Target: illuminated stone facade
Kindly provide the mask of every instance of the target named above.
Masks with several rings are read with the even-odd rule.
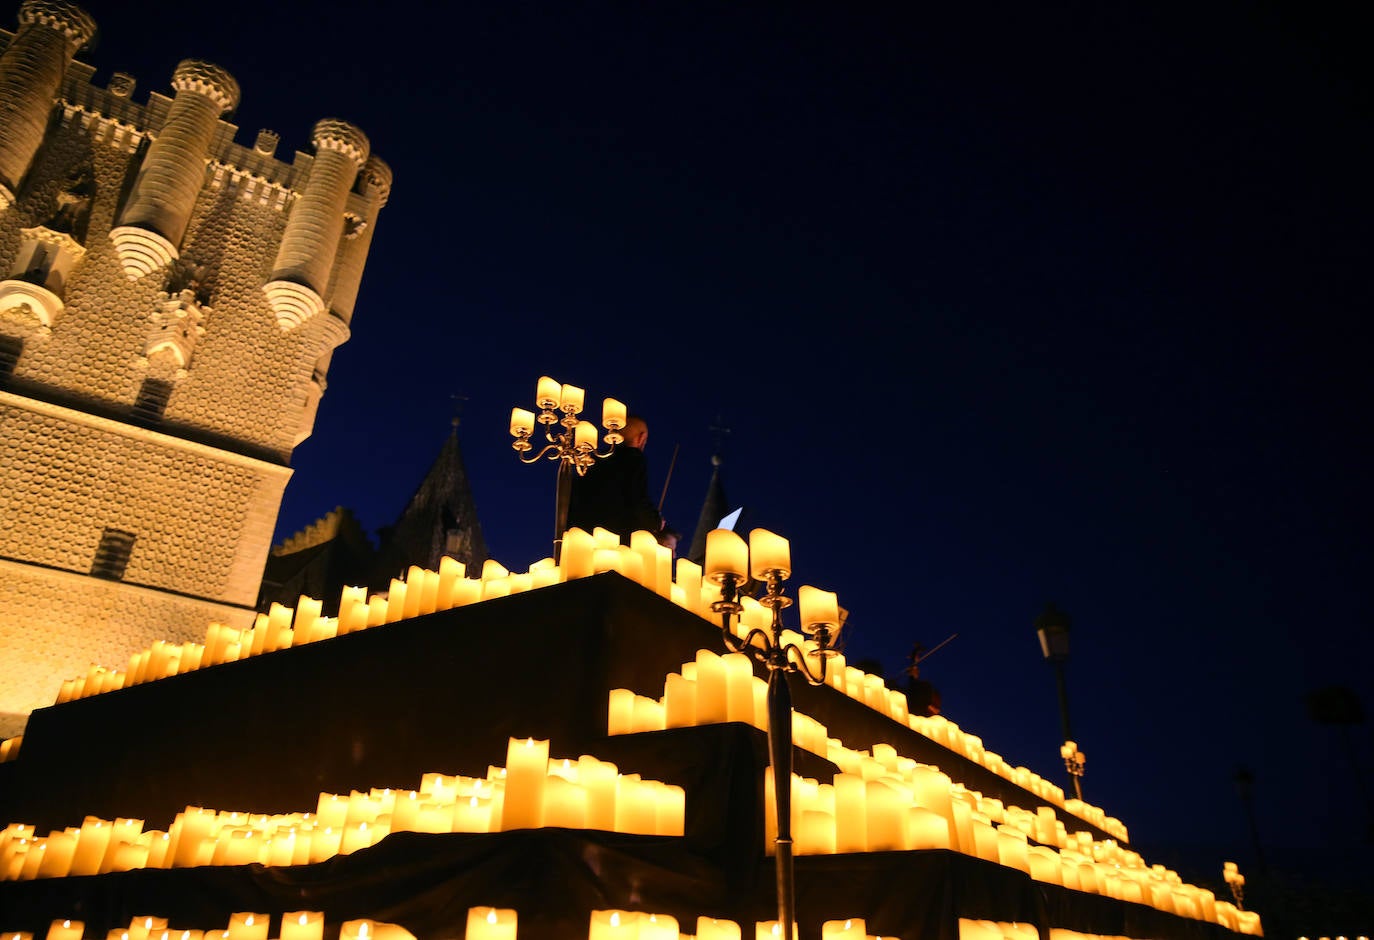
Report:
[[[95,33],[91,17],[63,0],[24,0],[15,33],[0,33],[0,652],[0,737],[18,732],[31,708],[52,703],[62,682],[96,662],[116,667],[155,639],[201,639],[210,620],[241,626],[250,622],[294,447],[310,434],[333,350],[345,340],[377,215],[389,193],[390,173],[359,130],[338,120],[321,120],[311,137],[318,156],[297,154],[291,164],[275,159],[276,134],[264,130],[251,148],[234,143],[236,127],[222,120],[240,101],[237,82],[215,65],[188,59],[171,75],[169,92],[135,102],[133,78],[118,73],[101,89],[90,83],[95,70],[73,58]]]

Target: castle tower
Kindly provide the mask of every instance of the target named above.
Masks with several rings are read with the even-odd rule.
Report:
[[[19,11],[19,28],[0,61],[0,162],[0,208],[7,208],[14,203],[16,193],[43,138],[52,105],[68,65],[75,53],[92,39],[95,33],[95,22],[84,11],[61,0],[25,0]]]
[[[264,130],[253,147],[240,146],[222,116],[238,104],[238,84],[225,71],[202,61],[184,60],[171,78],[172,93],[135,102],[131,77],[117,73],[105,89],[92,85],[93,68],[71,58],[95,31],[90,16],[61,0],[24,0],[16,34],[0,32],[0,323],[0,650],[0,736],[18,732],[31,708],[51,703],[63,681],[98,663],[120,670],[131,654],[158,639],[200,641],[212,620],[243,627],[250,623],[294,447],[310,434],[332,351],[345,340],[368,248],[391,178],[356,127],[332,119],[316,125],[316,155],[297,154],[291,164],[274,158],[276,135]],[[310,312],[283,321],[269,284],[285,281],[305,291]]]

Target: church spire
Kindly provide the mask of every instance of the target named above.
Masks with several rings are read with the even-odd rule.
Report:
[[[449,556],[463,563],[469,571],[480,568],[487,557],[487,549],[470,484],[462,457],[458,434],[459,418],[455,412],[450,432],[434,462],[398,519],[384,534],[376,568],[372,580],[374,586],[385,587],[391,578],[401,575],[410,564],[437,571],[442,557]]]
[[[730,510],[721,478],[721,467],[723,463],[724,438],[731,432],[718,417],[716,422],[710,429],[713,433],[712,474],[689,550],[686,557],[697,564],[703,564],[708,533],[719,526],[720,522]]]

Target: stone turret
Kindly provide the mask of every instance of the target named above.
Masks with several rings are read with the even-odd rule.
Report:
[[[305,187],[291,211],[277,256],[271,280],[263,287],[282,331],[290,331],[325,310],[324,293],[344,230],[345,218],[344,211],[350,190],[358,173],[369,156],[369,141],[354,125],[335,119],[325,119],[315,125],[312,137],[317,153]]]
[[[176,92],[166,122],[149,148],[118,224],[110,233],[126,276],[133,280],[166,266],[179,256],[179,248],[196,201],[204,185],[209,148],[221,115],[234,109],[239,101],[239,86],[227,72],[211,63],[195,60],[183,60],[176,69],[171,83]]]
[[[18,13],[19,29],[0,61],[0,209],[8,209],[16,200],[17,190],[42,142],[67,65],[75,54],[93,38],[96,28],[94,20],[83,10],[62,0],[25,0]]]
[[[386,163],[374,155],[367,160],[360,173],[362,184],[360,188],[368,208],[367,216],[360,218],[350,215],[346,221],[345,235],[333,276],[329,296],[331,312],[346,324],[350,323],[366,260],[375,231],[377,216],[388,200],[392,184],[392,171]]]

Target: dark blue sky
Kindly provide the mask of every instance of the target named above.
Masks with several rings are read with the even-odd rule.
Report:
[[[792,542],[796,579],[837,590],[851,613],[850,655],[877,657],[894,676],[913,641],[960,637],[926,664],[952,718],[1010,760],[1057,779],[1059,728],[1052,672],[1041,660],[1030,622],[1050,598],[1075,617],[1070,693],[1076,736],[1089,759],[1085,795],[1125,821],[1148,860],[1176,862],[1151,847],[1188,847],[1213,878],[1226,858],[1255,867],[1232,772],[1253,767],[1260,834],[1270,855],[1304,871],[1357,850],[1361,799],[1335,731],[1308,721],[1302,697],[1315,687],[1343,683],[1370,698],[1369,398],[1370,85],[1356,65],[1357,20],[1333,6],[1296,15],[1276,5],[1119,3],[899,5],[515,3],[386,8],[310,1],[242,17],[155,0],[139,6],[90,2],[103,36],[87,61],[163,92],[178,59],[201,56],[227,68],[243,85],[240,143],[269,126],[290,155],[325,115],[357,122],[396,173],[392,201],[381,218],[349,342],[337,353],[314,436],[298,449],[278,533],[285,536],[341,502],[373,530],[397,515],[447,435],[452,394],[464,394],[463,448],[490,550],[512,569],[548,553],[553,469],[518,466],[505,431],[511,406],[529,406],[540,373],[624,400],[649,417],[655,491],[679,446],[665,514],[690,533],[706,489],[715,417],[731,427],[724,472],[729,495]],[[1369,725],[1353,736],[1369,770]]]

